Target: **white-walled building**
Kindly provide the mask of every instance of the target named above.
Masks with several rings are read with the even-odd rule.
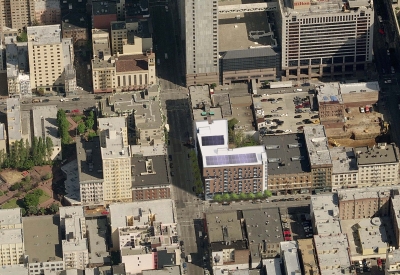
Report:
[[[13,209],[1,209],[0,212],[0,264],[2,266],[18,265],[23,263],[24,249],[24,239],[21,209],[19,208],[15,208]]]

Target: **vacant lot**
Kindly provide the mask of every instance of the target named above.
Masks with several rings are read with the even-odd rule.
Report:
[[[10,186],[22,180],[23,178],[22,173],[16,170],[6,169],[8,170],[5,170],[0,173],[2,177],[3,178],[4,178],[7,184],[7,186]]]

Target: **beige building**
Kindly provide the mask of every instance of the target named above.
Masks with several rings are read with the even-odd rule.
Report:
[[[297,241],[300,261],[302,265],[303,273],[305,275],[320,275],[319,271],[315,252],[316,253],[313,241],[313,239],[298,239]]]
[[[391,247],[387,253],[386,258],[385,271],[385,275],[399,275],[400,273],[400,250],[398,249],[392,249]]]
[[[375,217],[371,219],[362,219],[357,225],[357,231],[361,246],[361,252],[363,256],[369,255],[384,254],[386,253],[388,246],[387,241],[388,243],[388,238],[385,227],[380,218],[379,217]]]
[[[100,144],[102,157],[103,179],[103,199],[107,202],[128,202],[132,200],[132,192],[131,165],[130,152],[128,144],[126,120],[122,117],[116,117],[112,118],[102,118],[98,119],[98,126],[100,133]]]
[[[400,196],[397,195],[391,198],[390,211],[390,215],[393,226],[394,233],[395,237],[396,247],[400,247]]]
[[[0,151],[6,152],[7,146],[7,136],[6,125],[4,123],[0,123]]]
[[[390,211],[389,203],[391,192],[390,188],[386,188],[382,187],[380,188],[376,187],[377,188],[350,189],[346,189],[338,190],[339,204],[340,219],[344,220],[353,219],[371,218],[375,216],[389,216],[389,209]]]
[[[68,92],[74,89],[70,82],[74,82],[75,74],[75,70],[68,65],[73,65],[74,55],[72,39],[61,39],[61,29],[60,25],[50,25],[46,26],[27,27],[28,42],[29,64],[30,71],[31,89],[35,90],[44,89],[44,91],[63,91]]]
[[[21,116],[20,103],[20,99],[18,98],[8,98],[7,101],[7,125],[8,141],[8,145],[11,147],[13,143],[22,139],[23,138],[22,131]]]
[[[20,208],[16,208],[12,209],[4,209],[0,210],[0,221],[1,219],[0,230],[1,233],[0,238],[0,262],[1,266],[5,266],[21,264],[23,263],[24,250],[23,233],[23,228],[21,210]]]
[[[60,23],[61,19],[61,14],[60,1],[58,0],[33,0],[34,4],[34,22],[39,25],[49,25],[56,24]]]
[[[152,50],[152,38],[149,32],[148,20],[128,20],[126,21],[121,21],[111,22],[111,39],[112,55],[120,54],[118,55],[135,54],[140,54]]]
[[[357,161],[354,153],[353,148],[347,147],[333,147],[335,148],[330,148],[330,152],[333,166],[332,169],[332,191],[334,192],[339,189],[352,188],[356,188],[358,184],[358,172]]]
[[[29,26],[34,22],[34,0],[17,1],[19,0],[0,0],[0,22],[1,30],[5,27],[16,29],[20,31]]]
[[[82,206],[73,206],[71,207],[60,207],[60,224],[62,232],[65,232],[65,236],[62,236],[62,247],[64,264],[66,269],[85,269],[89,263],[89,259],[86,223]]]
[[[397,147],[393,144],[380,143],[376,146],[370,147],[360,147],[354,148],[355,155],[356,155],[359,172],[359,186],[366,187],[396,185],[399,183],[399,161]]]

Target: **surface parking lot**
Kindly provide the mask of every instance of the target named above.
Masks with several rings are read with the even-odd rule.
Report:
[[[313,106],[313,93],[309,93],[310,88],[302,87],[302,92],[294,92],[297,88],[292,88],[290,93],[267,94],[272,90],[266,89],[260,90],[260,94],[253,97],[254,107],[258,118],[265,118],[265,124],[260,127],[261,133],[265,135],[272,134],[279,134],[302,131],[302,126],[309,124],[319,124],[318,111],[313,111],[309,108]]]

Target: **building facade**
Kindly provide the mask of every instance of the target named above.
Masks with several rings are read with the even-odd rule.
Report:
[[[218,42],[218,0],[206,1],[180,0],[180,8],[182,24],[181,36],[185,41],[185,47],[186,63],[185,61],[186,83],[187,86],[207,83],[219,83],[219,65]]]
[[[48,25],[59,24],[61,20],[61,12],[60,1],[56,0],[33,0],[34,4],[34,22],[39,25]]]
[[[34,20],[34,1],[32,0],[23,1],[5,0],[0,0],[0,13],[1,17],[0,21],[1,31],[5,28],[12,28],[21,31],[28,26],[30,26]]]
[[[24,259],[24,252],[23,229],[21,209],[17,208],[13,209],[4,209],[0,210],[1,227],[0,228],[1,235],[0,240],[0,263],[2,266],[6,266],[22,264]]]
[[[44,93],[47,91],[65,91],[65,81],[70,79],[66,77],[66,67],[73,64],[74,56],[73,45],[71,39],[61,39],[61,29],[60,25],[49,25],[47,26],[42,26],[28,27],[27,31],[28,39],[29,67],[30,71],[31,89],[38,91],[42,88]]]
[[[350,188],[354,188],[358,186],[359,182],[358,168],[356,159],[354,153],[353,148],[347,147],[336,147],[334,148],[330,148],[330,152],[333,166],[332,171],[332,191],[334,192],[340,189]]]
[[[141,54],[148,51],[151,51],[153,46],[152,43],[152,39],[151,35],[149,31],[149,24],[147,20],[130,20],[126,21],[121,21],[111,22],[111,33],[110,31],[112,53],[113,55],[120,54],[118,55],[137,54]]]
[[[332,77],[343,77],[354,76],[356,71],[364,72],[372,61],[372,50],[374,15],[373,2],[365,0],[361,1],[327,1],[316,2],[295,0],[290,2],[278,0],[278,27],[281,38],[283,80],[295,80],[308,79],[325,76]]]

